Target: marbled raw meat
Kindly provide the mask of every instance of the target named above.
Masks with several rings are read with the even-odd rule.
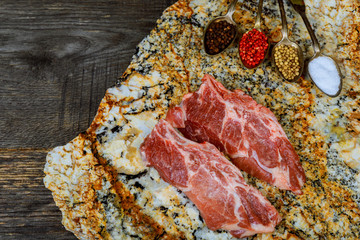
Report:
[[[160,120],[151,133],[145,140],[140,149],[143,160],[149,165],[154,167],[159,173],[163,180],[183,191],[193,202],[200,211],[201,215],[209,229],[213,230],[222,229],[229,230],[232,235],[236,237],[241,237],[250,236],[258,233],[273,232],[276,225],[280,221],[280,217],[277,211],[265,197],[256,189],[246,184],[239,169],[234,166],[215,146],[207,142],[201,143],[197,143],[187,139],[180,135],[169,123],[164,120]]]
[[[188,138],[194,141],[201,142],[209,142],[215,145],[222,151],[229,155],[233,162],[237,167],[258,178],[276,186],[282,189],[290,190],[297,194],[302,194],[301,188],[305,181],[305,176],[304,171],[299,161],[299,158],[273,113],[265,107],[257,103],[249,96],[240,90],[230,91],[225,88],[222,84],[218,82],[210,75],[204,75],[203,82],[198,91],[185,95],[180,106],[170,109],[167,115],[167,119],[173,126],[177,128]]]

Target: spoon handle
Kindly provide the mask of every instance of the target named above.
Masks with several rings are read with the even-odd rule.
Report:
[[[263,0],[260,0],[258,6],[256,19],[254,28],[259,29],[260,29],[261,25],[261,16],[263,4]]]
[[[314,50],[316,54],[320,52],[320,46],[318,41],[316,37],[309,21],[306,15],[305,10],[305,5],[304,1],[300,0],[290,0],[291,5],[292,5],[296,12],[298,12],[302,18],[309,33],[312,40]]]
[[[236,6],[238,2],[238,0],[233,0],[230,4],[227,11],[226,15],[231,18],[232,18],[232,16],[234,13],[236,9]]]
[[[307,16],[306,18],[305,12],[300,12],[302,13],[299,13],[302,18],[309,33],[313,43],[313,46],[315,53],[319,53],[320,51],[320,47],[319,43],[311,26],[310,21],[309,23]]]
[[[288,36],[288,30],[286,16],[283,3],[283,0],[278,0],[281,16],[282,24],[282,36],[283,38],[287,38]]]

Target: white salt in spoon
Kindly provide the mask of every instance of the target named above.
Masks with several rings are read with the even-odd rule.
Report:
[[[309,61],[308,66],[308,70],[310,78],[319,89],[325,94],[331,97],[335,97],[339,95],[341,91],[342,87],[342,75],[340,69],[338,65],[334,59],[321,53],[320,46],[311,26],[306,16],[305,11],[305,5],[303,0],[290,0],[291,3],[295,10],[299,13],[303,20],[312,40],[312,45],[314,49],[315,54]]]

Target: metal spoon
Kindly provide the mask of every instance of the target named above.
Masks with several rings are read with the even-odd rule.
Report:
[[[232,17],[235,11],[236,5],[238,2],[238,0],[233,0],[229,6],[226,14],[225,15],[214,18],[206,27],[204,31],[203,38],[203,45],[205,52],[206,53],[213,56],[219,54],[225,50],[233,43],[236,38],[238,33],[237,29],[237,25],[234,21]],[[216,22],[220,22],[221,21],[225,21],[229,23],[233,26],[234,26],[235,32],[235,34],[233,38],[225,48],[218,52],[214,54],[209,53],[209,49],[207,49],[205,42],[205,38],[208,31],[209,27],[210,26]]]
[[[261,29],[261,16],[263,4],[263,0],[260,0],[258,4],[257,14],[255,22],[254,28],[246,32],[244,35],[248,33],[249,32],[254,29],[258,30],[258,31],[263,33],[263,31]],[[265,54],[263,59],[256,65],[252,67],[246,66],[241,59],[241,57],[240,56],[240,61],[245,68],[250,69],[252,69],[258,67],[266,58],[268,54],[270,46],[269,40],[267,37],[267,40],[268,46]]]
[[[310,79],[312,80],[312,81],[316,86],[321,91],[325,94],[331,97],[335,97],[339,95],[341,91],[342,87],[342,75],[340,69],[338,65],[334,59],[321,53],[321,51],[319,43],[309,22],[306,16],[305,9],[305,4],[303,0],[290,0],[291,5],[292,5],[296,12],[301,16],[310,35],[312,41],[312,45],[314,50],[314,56],[310,59],[308,64],[318,57],[326,57],[332,60],[335,65],[340,77],[340,83],[338,91],[334,94],[329,94],[323,91],[313,80],[310,74],[309,72]]]
[[[278,74],[284,79],[288,81],[297,81],[300,77],[303,71],[304,65],[304,59],[302,51],[299,45],[294,42],[290,41],[288,37],[288,32],[286,16],[283,3],[283,0],[278,0],[281,16],[282,23],[282,27],[281,31],[282,33],[282,37],[281,41],[276,44],[273,49],[272,54],[272,58],[271,58],[273,66],[275,66],[275,68]],[[285,45],[290,46],[296,49],[297,50],[297,54],[299,61],[300,68],[299,73],[297,76],[290,80],[284,77],[284,76],[280,71],[278,67],[275,62],[275,49],[281,45]]]

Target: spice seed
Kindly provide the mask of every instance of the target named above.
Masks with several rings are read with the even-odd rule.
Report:
[[[207,53],[212,54],[216,54],[222,51],[226,48],[227,48],[234,38],[236,34],[236,27],[233,25],[224,20],[222,21],[216,21],[210,24],[205,34],[205,49]]]
[[[248,32],[249,33],[244,34],[240,41],[239,46],[239,51],[241,59],[243,63],[246,67],[251,68],[255,67],[257,65],[264,59],[266,51],[268,47],[267,37],[261,32],[256,29],[254,29]]]
[[[285,45],[281,45],[277,47],[276,47],[274,51],[275,58],[275,63],[285,79],[290,80],[291,80],[298,76],[300,71],[300,67],[299,58],[297,55],[297,49],[291,46]]]

